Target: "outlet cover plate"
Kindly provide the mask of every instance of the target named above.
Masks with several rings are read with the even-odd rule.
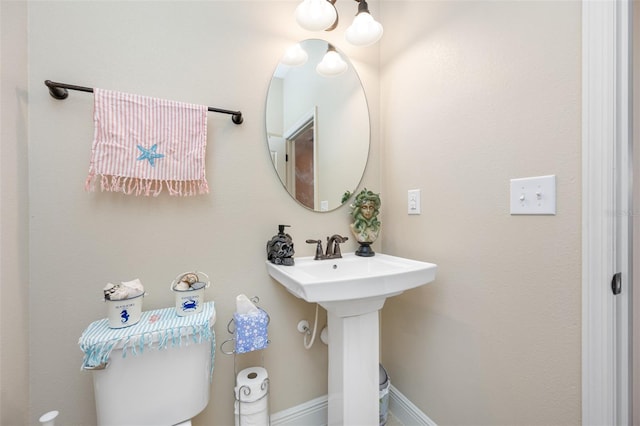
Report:
[[[511,179],[510,184],[510,213],[513,215],[556,215],[556,179],[555,175],[547,175],[549,176],[531,177],[527,178]]]

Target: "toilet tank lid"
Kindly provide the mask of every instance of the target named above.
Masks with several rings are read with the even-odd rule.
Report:
[[[203,303],[202,311],[196,314],[181,317],[177,316],[175,308],[164,308],[143,312],[138,323],[126,328],[115,329],[109,328],[109,323],[107,318],[93,322],[83,332],[79,340],[80,349],[84,352],[83,368],[89,369],[107,364],[110,355],[113,350],[122,348],[124,357],[129,351],[134,355],[142,354],[145,348],[165,348],[169,346],[178,346],[192,342],[211,341],[215,338],[213,328],[216,318],[214,301]]]

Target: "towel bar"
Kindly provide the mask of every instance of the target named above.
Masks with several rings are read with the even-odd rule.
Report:
[[[66,89],[86,92],[93,93],[93,88],[68,84],[64,83],[54,82],[50,80],[45,80],[45,85],[49,88],[49,92],[52,97],[59,100],[67,99],[68,95],[68,90]],[[239,125],[243,122],[242,112],[210,107],[208,107],[208,111],[232,115],[232,122]]]

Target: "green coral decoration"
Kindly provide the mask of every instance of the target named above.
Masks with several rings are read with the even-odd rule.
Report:
[[[366,242],[370,243],[376,240],[379,234],[381,226],[381,222],[377,218],[381,205],[380,195],[364,188],[355,198],[351,208],[351,215],[354,220],[350,227],[353,234],[358,242]]]

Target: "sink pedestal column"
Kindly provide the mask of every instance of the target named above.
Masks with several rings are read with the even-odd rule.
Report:
[[[328,386],[328,426],[354,425],[363,426],[375,426],[379,424],[379,312],[386,298],[366,301],[364,312],[355,312],[351,309],[341,309],[341,302],[321,303],[327,310],[329,336],[328,355],[329,369]]]

